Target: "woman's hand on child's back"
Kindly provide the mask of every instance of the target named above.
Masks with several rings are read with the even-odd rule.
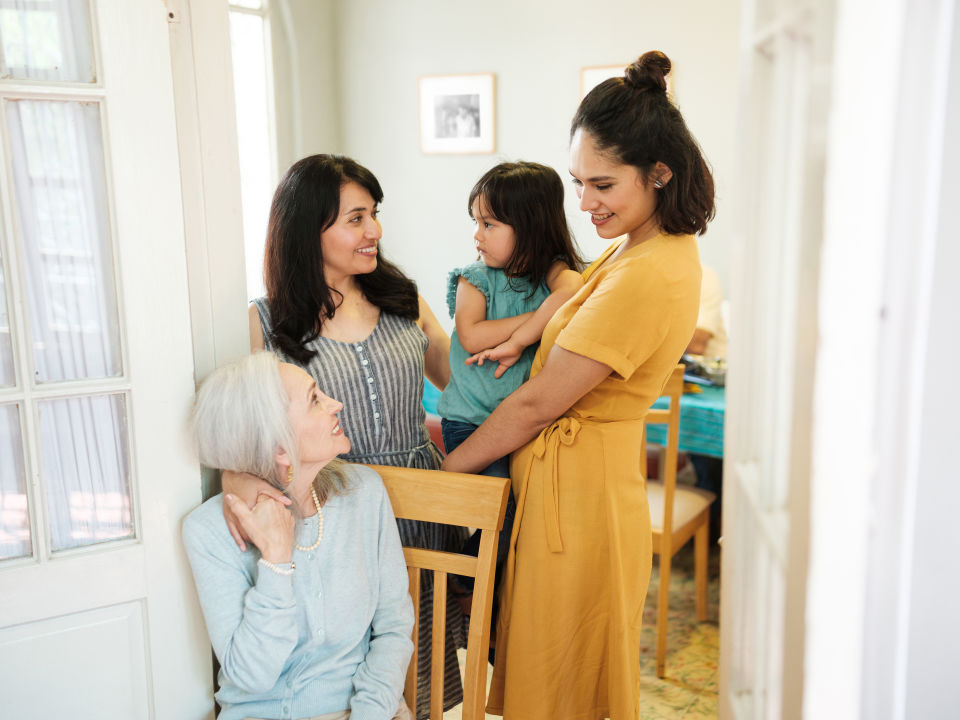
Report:
[[[499,378],[512,366],[518,361],[525,348],[522,344],[512,340],[508,340],[494,347],[484,350],[469,357],[465,361],[466,365],[476,364],[481,367],[486,360],[499,362],[499,364],[494,374],[494,378]]]
[[[222,488],[224,495],[231,494],[235,496],[251,510],[255,507],[261,494],[269,497],[284,505],[289,505],[291,501],[280,491],[259,477],[246,473],[239,473],[231,471],[224,471],[222,477]],[[224,519],[233,538],[241,550],[246,550],[246,541],[252,541],[228,502],[223,502]]]

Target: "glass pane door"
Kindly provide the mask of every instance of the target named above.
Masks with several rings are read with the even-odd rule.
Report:
[[[104,137],[104,90],[97,84],[88,0],[0,0],[0,121],[6,142],[0,160],[13,184],[0,194],[8,218],[0,247],[0,431],[0,561],[29,557],[44,563],[54,552],[136,538],[129,446],[130,385],[126,377],[116,277],[117,270]]]

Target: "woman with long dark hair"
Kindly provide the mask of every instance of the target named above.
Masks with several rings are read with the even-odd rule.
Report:
[[[278,185],[271,207],[264,263],[267,296],[254,301],[250,309],[251,349],[270,349],[309,372],[322,392],[345,403],[340,419],[353,448],[341,457],[349,462],[437,469],[442,459],[425,426],[425,414],[421,404],[425,375],[440,389],[449,380],[449,339],[418,291],[415,283],[384,258],[380,245],[382,230],[377,214],[384,193],[371,171],[348,157],[321,154],[303,158],[290,167]],[[461,528],[400,519],[398,528],[404,545],[456,551],[461,547],[467,531]],[[463,699],[455,647],[465,644],[465,629],[459,604],[451,596],[447,610],[447,656],[445,660],[445,707],[452,707]],[[418,672],[421,678],[417,716],[427,715],[431,638],[431,623],[421,623]],[[255,502],[257,490],[272,491],[253,481],[230,476],[224,481],[231,492]],[[421,611],[432,607],[432,576],[426,573],[421,585]],[[238,542],[242,542],[236,522],[228,518]]]
[[[599,236],[615,241],[583,274],[584,285],[548,322],[528,380],[502,402],[483,424],[443,462],[445,470],[471,472],[512,451],[511,476],[518,507],[503,581],[494,670],[488,711],[518,720],[600,718],[637,720],[639,701],[639,630],[652,561],[651,527],[640,456],[645,416],[691,339],[697,318],[701,271],[695,234],[702,234],[714,212],[712,176],[698,146],[665,90],[670,61],[661,53],[651,51],[628,67],[625,77],[606,80],[584,98],[571,125],[570,172],[583,210],[588,212]]]

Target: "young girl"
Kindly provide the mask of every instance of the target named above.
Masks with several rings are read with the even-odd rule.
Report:
[[[527,380],[541,334],[554,312],[580,289],[582,263],[567,224],[563,206],[564,186],[554,169],[529,161],[499,164],[481,177],[470,193],[467,208],[477,227],[474,238],[481,260],[450,272],[448,287],[448,307],[456,322],[450,348],[450,379],[438,404],[445,450],[449,453],[467,438],[507,396]],[[515,507],[511,494],[498,547],[497,579],[507,552]],[[499,477],[509,477],[509,457],[502,457],[479,473]],[[476,554],[480,545],[477,532],[464,549]]]

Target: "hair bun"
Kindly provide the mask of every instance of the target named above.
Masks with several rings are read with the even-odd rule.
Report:
[[[650,51],[645,53],[625,70],[625,83],[636,90],[658,89],[662,91],[667,91],[666,76],[671,70],[672,65],[668,57],[660,51]]]

